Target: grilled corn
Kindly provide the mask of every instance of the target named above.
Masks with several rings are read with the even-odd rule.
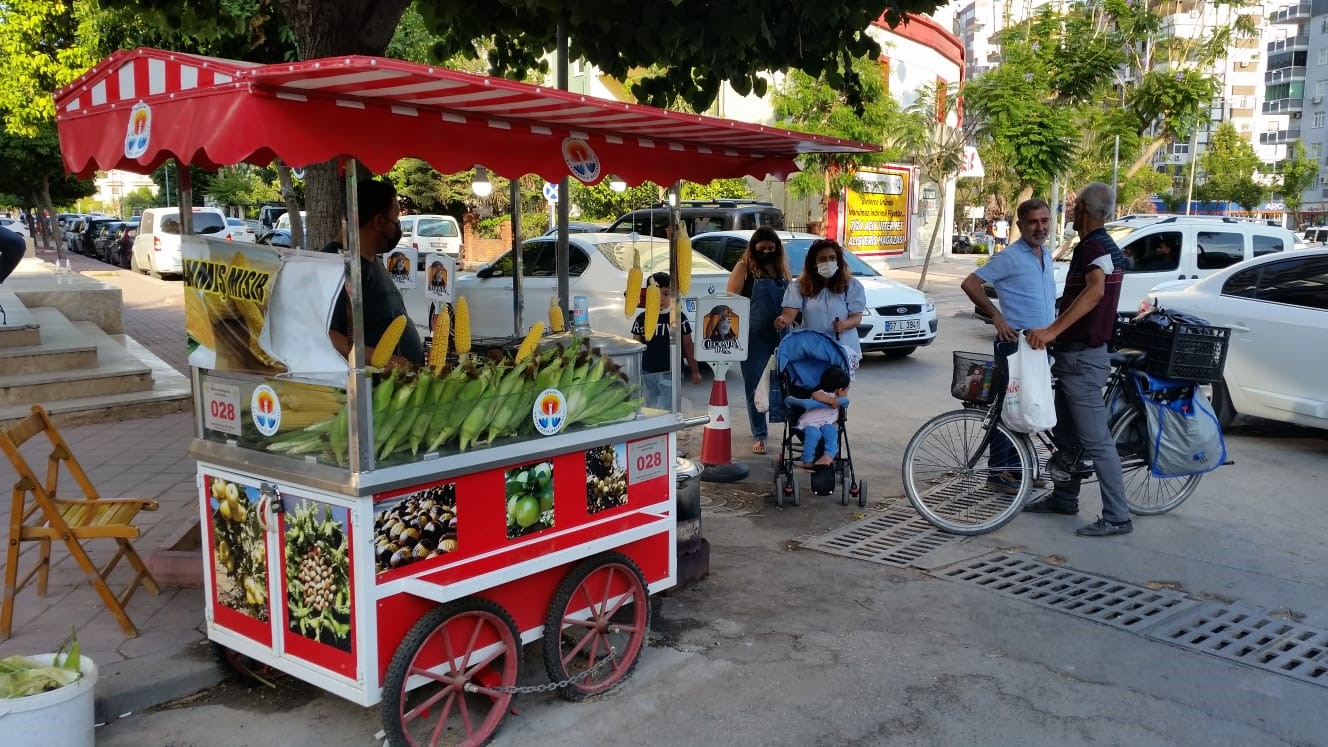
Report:
[[[471,347],[471,337],[470,314],[467,300],[463,297],[459,297],[455,303],[454,338],[454,346],[458,354],[462,355],[469,354]]]
[[[638,250],[633,250],[633,265],[628,273],[624,304],[624,314],[629,320],[633,317],[638,306],[643,279],[643,274]]]
[[[677,253],[676,262],[678,277],[672,281],[678,297],[684,297],[689,293],[692,276],[693,252],[690,239],[685,230],[680,230],[677,237],[676,246]]]
[[[435,375],[440,375],[446,364],[450,335],[451,315],[448,307],[445,303],[437,313],[432,333],[432,342],[428,360],[428,364]]]
[[[532,327],[523,341],[516,354],[515,359],[515,363],[521,363],[533,354],[544,332],[545,326],[542,322],[537,322]]]
[[[648,282],[645,293],[645,306],[643,322],[643,336],[646,341],[650,341],[655,333],[661,306],[661,291],[653,277]]]
[[[389,325],[375,346],[371,360],[370,365],[376,368],[384,368],[389,363],[409,321],[405,315],[398,315]]]

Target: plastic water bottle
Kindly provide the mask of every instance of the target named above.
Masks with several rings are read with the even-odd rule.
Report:
[[[582,295],[578,295],[573,297],[573,303],[571,311],[571,319],[573,331],[578,334],[586,334],[590,332],[588,301],[587,297]]]

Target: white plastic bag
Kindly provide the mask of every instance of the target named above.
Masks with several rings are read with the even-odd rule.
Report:
[[[769,412],[769,400],[770,380],[771,372],[773,365],[768,364],[761,377],[753,394],[754,404],[758,412],[765,413]],[[773,363],[774,356],[770,357]]]
[[[1035,350],[1029,344],[1025,336],[1020,334],[1018,351],[1008,357],[1007,362],[1009,375],[1002,412],[1002,418],[1007,427],[1016,432],[1031,433],[1048,430],[1056,425],[1056,417],[1050,358],[1045,350]]]

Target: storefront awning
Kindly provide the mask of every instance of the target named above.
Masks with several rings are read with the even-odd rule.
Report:
[[[148,173],[170,158],[209,169],[242,162],[264,165],[276,158],[297,167],[341,157],[354,157],[379,174],[404,157],[422,158],[444,174],[466,170],[479,163],[508,178],[532,172],[552,182],[569,173],[589,184],[613,174],[633,184],[648,180],[667,185],[680,178],[699,182],[746,175],[783,177],[798,169],[793,159],[804,152],[874,152],[879,146],[625,103],[399,60],[358,56],[264,65],[142,48],[113,54],[56,94],[57,123],[68,170],[84,177],[101,168]]]

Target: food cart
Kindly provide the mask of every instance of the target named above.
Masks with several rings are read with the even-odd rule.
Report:
[[[187,210],[180,227],[194,403],[208,636],[219,644],[365,706],[382,702],[385,730],[392,743],[484,742],[510,709],[523,644],[543,637],[550,688],[574,700],[607,691],[632,672],[650,624],[648,596],[675,584],[675,463],[677,430],[705,421],[677,412],[640,408],[630,353],[618,357],[588,336],[564,333],[464,344],[463,310],[447,304],[451,319],[433,330],[454,347],[419,370],[383,372],[365,363],[358,323],[350,365],[327,341],[327,322],[345,283],[352,321],[362,319],[358,261],[348,256],[234,243],[191,235]],[[183,165],[345,162],[348,246],[358,246],[355,160],[381,174],[402,157],[420,157],[444,173],[480,165],[513,177],[533,172],[553,182],[566,173],[591,184],[611,173],[632,183],[789,173],[799,152],[869,150],[871,146],[605,100],[402,61],[353,56],[268,66],[140,48],[111,55],[55,96],[64,163],[75,174],[115,168],[147,173],[172,157]],[[191,204],[186,177],[180,204]]]

